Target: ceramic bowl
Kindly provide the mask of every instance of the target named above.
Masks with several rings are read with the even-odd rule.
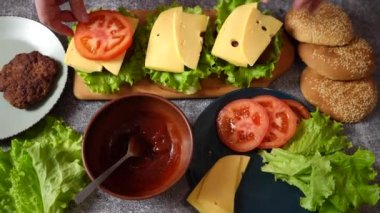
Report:
[[[103,191],[122,199],[143,199],[152,197],[165,191],[178,181],[185,173],[189,165],[193,148],[193,139],[191,127],[185,115],[178,107],[168,100],[159,96],[148,94],[133,94],[110,101],[97,111],[90,121],[85,131],[83,147],[83,159],[86,171],[91,179],[94,179],[111,166],[127,153],[129,143],[134,140],[132,151],[134,155],[122,163],[100,186]]]

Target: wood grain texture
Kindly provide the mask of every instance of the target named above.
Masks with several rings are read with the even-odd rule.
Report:
[[[171,89],[165,88],[152,82],[148,79],[143,79],[132,86],[126,85],[121,88],[118,92],[111,94],[100,94],[91,92],[79,75],[75,73],[73,91],[74,95],[77,99],[84,100],[109,100],[133,93],[148,93],[162,96],[163,97],[171,99],[200,98],[208,98],[217,97],[240,88],[224,84],[224,80],[213,77],[208,78],[201,81],[202,89],[194,94],[189,95],[177,92]],[[268,87],[270,83],[288,70],[292,66],[294,59],[295,51],[293,46],[290,42],[286,35],[284,35],[284,45],[279,60],[278,65],[273,72],[272,78],[265,78],[254,80],[251,84],[252,87]],[[139,18],[140,22],[139,24],[144,24],[146,15],[149,11],[137,10],[132,12]],[[211,10],[206,13],[211,17],[212,21],[216,14]]]

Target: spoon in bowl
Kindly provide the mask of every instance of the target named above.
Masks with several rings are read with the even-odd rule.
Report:
[[[113,173],[114,169],[115,170],[124,162],[129,158],[133,156],[135,156],[134,150],[133,150],[137,141],[137,140],[132,137],[132,138],[129,139],[127,153],[114,164],[101,174],[94,180],[88,185],[84,188],[75,196],[74,200],[76,204],[79,204],[85,200],[99,185],[107,179],[109,175]]]

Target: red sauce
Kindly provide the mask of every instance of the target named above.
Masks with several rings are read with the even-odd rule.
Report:
[[[121,158],[127,152],[129,139],[137,140],[132,149],[135,156],[129,158],[116,170],[104,184],[111,184],[114,191],[126,192],[130,195],[136,196],[143,195],[150,190],[161,185],[170,178],[171,173],[178,165],[179,161],[180,149],[179,144],[174,141],[179,141],[179,133],[174,129],[175,125],[158,113],[148,112],[141,112],[136,115],[113,131],[112,135],[109,140],[106,158],[106,165],[111,165]]]

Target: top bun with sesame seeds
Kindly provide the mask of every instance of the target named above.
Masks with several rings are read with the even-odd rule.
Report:
[[[302,43],[298,44],[298,51],[299,55],[306,65],[310,67],[324,77],[334,80],[358,80],[372,75],[375,67],[374,56],[373,50],[366,40],[361,38],[355,38],[347,45],[334,47]]]
[[[290,9],[285,18],[285,28],[289,34],[293,36],[298,41],[307,43],[331,46],[342,46],[348,44],[353,39],[354,35],[352,24],[348,15],[339,7],[331,3],[322,2],[315,11],[311,12],[306,8],[296,9]]]
[[[323,112],[329,115],[335,120],[347,123],[355,123],[360,121],[370,114],[374,109],[377,103],[378,98],[377,93],[376,84],[372,76],[360,80],[348,81],[337,81],[326,78],[320,75],[309,67],[307,67],[302,73],[300,81],[300,85],[301,91],[306,100],[318,108]]]

